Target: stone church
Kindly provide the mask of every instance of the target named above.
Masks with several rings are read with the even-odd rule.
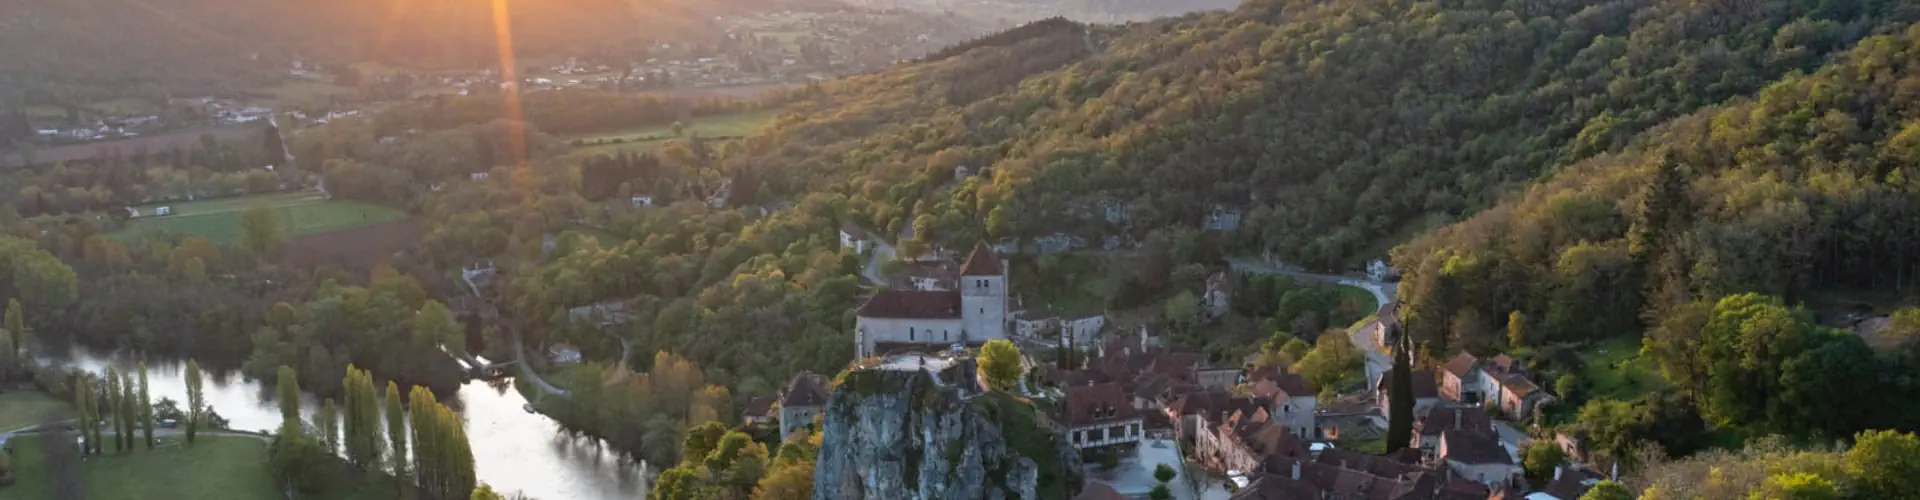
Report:
[[[923,351],[957,345],[977,347],[990,340],[1008,338],[1008,282],[1005,263],[982,241],[976,245],[960,270],[957,291],[886,290],[878,292],[857,310],[856,331],[857,357],[861,358],[898,351]]]

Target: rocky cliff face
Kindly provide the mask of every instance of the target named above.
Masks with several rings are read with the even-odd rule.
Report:
[[[1036,417],[1032,406],[1003,393],[979,393],[939,384],[923,371],[862,370],[849,373],[829,399],[823,422],[823,442],[816,461],[814,500],[1069,499],[1079,491],[1082,480],[1078,453]]]

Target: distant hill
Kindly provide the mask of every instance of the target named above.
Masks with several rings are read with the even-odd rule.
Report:
[[[53,96],[102,88],[212,88],[245,86],[247,76],[283,72],[294,56],[337,63],[368,61],[427,67],[480,67],[498,60],[492,2],[485,0],[414,1],[360,0],[300,1],[296,0],[14,0],[0,10],[0,87]],[[820,8],[841,5],[835,0],[543,0],[508,2],[515,46],[522,58],[644,46],[650,40],[673,37],[722,36],[711,24],[713,16],[751,10]],[[0,99],[20,97],[0,94]]]

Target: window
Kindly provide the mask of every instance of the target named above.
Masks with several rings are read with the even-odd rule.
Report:
[[[915,327],[910,327],[909,330],[909,339],[910,341],[915,339],[915,333],[916,335]]]

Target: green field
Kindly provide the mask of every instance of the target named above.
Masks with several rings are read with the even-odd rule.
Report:
[[[1582,354],[1583,366],[1581,375],[1591,386],[1591,399],[1604,398],[1631,401],[1646,393],[1666,388],[1666,381],[1660,377],[1653,367],[1651,361],[1639,356],[1640,343],[1634,338],[1616,338],[1596,345]]]
[[[289,79],[274,86],[257,89],[261,93],[272,95],[271,99],[262,103],[279,108],[285,108],[313,104],[325,104],[329,96],[347,95],[352,93],[354,89],[325,82],[302,79]]]
[[[599,153],[636,152],[650,151],[673,136],[671,123],[662,125],[653,125],[566,136],[561,138],[566,142],[581,141],[587,144],[575,150]],[[697,117],[682,123],[685,133],[699,135],[703,137],[733,137],[751,135],[780,114],[778,110],[757,110],[738,113]]]
[[[158,438],[162,446],[150,450],[142,446],[130,454],[90,457],[82,466],[82,487],[87,498],[96,500],[193,499],[200,500],[254,500],[287,498],[268,468],[266,441],[257,438],[230,436],[201,436],[193,446],[184,445],[180,436]],[[7,445],[14,450],[14,467],[18,482],[12,486],[0,487],[0,498],[40,499],[54,497],[39,435],[12,438]],[[294,498],[302,500],[366,500],[395,498],[397,488],[392,477],[383,473],[362,478],[344,470],[334,476],[339,480],[324,491],[312,494],[297,494]]]
[[[66,414],[70,408],[66,402],[55,399],[43,392],[32,390],[21,390],[10,392],[0,393],[0,432],[5,432],[42,423],[43,419],[50,414]]]
[[[329,201],[307,191],[179,203],[161,203],[137,207],[140,216],[128,222],[127,228],[109,235],[120,240],[143,234],[166,233],[202,236],[219,243],[233,244],[239,240],[241,213],[256,204],[265,204],[280,214],[282,234],[289,238],[372,225],[405,218],[405,213],[391,208],[351,201]],[[162,216],[153,215],[161,205],[172,209],[172,215]]]
[[[179,445],[149,450],[142,448],[130,455],[93,457],[82,464],[82,486],[87,498],[101,500],[164,498],[224,500],[285,498],[268,471],[264,441],[253,438],[205,436],[191,447]],[[40,436],[14,437],[8,444],[16,453],[14,463],[18,483],[0,489],[0,494],[8,498],[55,498]]]

